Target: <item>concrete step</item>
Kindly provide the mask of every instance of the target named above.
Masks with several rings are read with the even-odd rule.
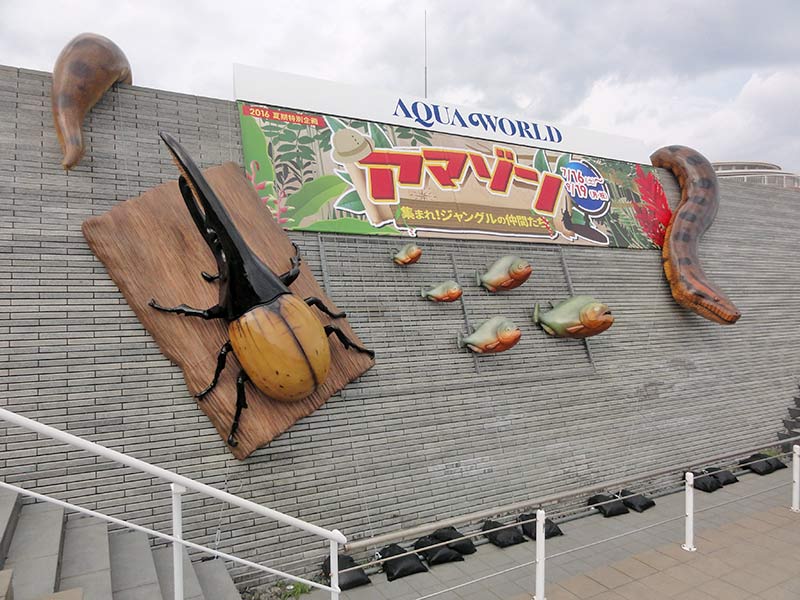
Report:
[[[778,440],[785,440],[794,437],[799,434],[789,431],[778,431],[777,436]],[[782,452],[792,452],[792,446],[799,442],[795,441],[795,442],[786,443],[782,443],[780,447]]]
[[[157,549],[152,552],[159,583],[163,600],[174,600],[172,547],[165,547]],[[196,574],[193,568],[185,547],[183,553],[184,595],[184,600],[206,600]],[[217,600],[215,597],[208,600]]]
[[[224,561],[216,559],[215,560],[203,561],[194,563],[194,568],[204,594],[206,598],[216,600],[241,600],[241,597],[225,565]]]
[[[109,540],[111,567],[112,595],[113,600],[163,600],[152,553],[146,534],[139,532],[129,532],[109,535]]]
[[[85,596],[83,595],[83,591],[79,588],[78,588],[45,595],[37,600],[85,600]]]
[[[72,516],[66,524],[61,562],[60,580],[58,590],[63,591],[78,589],[83,590],[83,600],[111,600],[112,594],[107,522],[94,517],[80,516]]]
[[[0,600],[13,600],[11,587],[12,579],[12,569],[0,571]]]
[[[793,399],[795,406],[796,406],[800,407],[800,396],[795,396]]]
[[[0,569],[3,568],[5,560],[17,522],[21,506],[19,494],[4,489],[0,489]]]
[[[800,434],[800,423],[795,420],[784,419],[783,422],[784,427],[790,432],[794,431],[798,431]]]
[[[63,542],[64,512],[62,508],[46,503],[25,505],[21,508],[15,532],[12,538],[4,568],[13,568],[13,585],[14,600],[38,600],[44,596],[55,593],[59,578],[60,556]]]
[[[789,407],[788,412],[789,410],[790,417],[794,420],[800,418],[800,407]]]

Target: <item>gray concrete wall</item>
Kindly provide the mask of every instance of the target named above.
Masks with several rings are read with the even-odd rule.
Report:
[[[797,305],[800,193],[788,190],[722,182],[723,208],[701,247],[705,267],[745,313],[735,327],[716,326],[678,308],[671,299],[656,251],[566,248],[562,252],[577,291],[608,301],[618,320],[610,331],[590,341],[594,370],[580,341],[550,340],[529,322],[533,303],[567,296],[567,284],[558,247],[508,243],[425,241],[425,260],[412,268],[399,270],[388,261],[391,239],[292,233],[319,279],[324,255],[331,295],[346,311],[363,340],[378,352],[376,368],[245,462],[234,461],[187,391],[179,370],[161,355],[82,238],[82,221],[177,175],[156,132],[172,131],[203,166],[241,159],[237,116],[234,103],[127,86],[109,93],[86,119],[87,155],[73,172],[63,173],[50,111],[49,74],[1,67],[0,78],[0,404],[19,413],[318,524],[359,537],[486,508],[774,438],[795,390],[800,353]],[[0,424],[0,475],[4,480],[169,532],[169,487],[148,477]],[[320,554],[321,545],[294,531],[188,494],[186,535],[195,542],[213,545],[219,527],[219,548],[277,566]],[[455,334],[465,326],[460,305],[434,305],[420,301],[417,288],[457,275],[464,284],[467,311],[474,322],[503,313],[524,327],[521,343],[507,354],[477,359],[455,347]],[[509,295],[493,297],[474,286],[473,270],[506,253],[518,253],[534,264],[533,280]],[[665,186],[674,203],[677,193],[673,178],[665,177]]]

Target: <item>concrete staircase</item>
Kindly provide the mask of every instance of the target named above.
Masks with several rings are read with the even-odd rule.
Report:
[[[64,509],[48,504],[22,504],[17,494],[0,489],[0,600],[173,600],[172,548],[151,549],[146,534],[132,531],[109,533],[105,521],[76,514],[65,519]],[[184,549],[184,600],[242,600],[222,561],[212,560],[192,563]]]
[[[789,418],[783,420],[783,424],[786,430],[786,431],[777,432],[779,440],[784,440],[793,437],[800,436],[800,384],[798,387],[798,394],[793,399],[795,405],[788,408]],[[782,451],[790,453],[793,443],[787,443],[782,446]]]

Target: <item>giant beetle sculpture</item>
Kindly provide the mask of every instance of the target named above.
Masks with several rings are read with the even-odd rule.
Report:
[[[300,274],[300,258],[296,244],[290,270],[278,276],[252,251],[236,228],[230,216],[188,153],[171,135],[161,131],[160,136],[169,149],[180,172],[179,189],[192,219],[214,255],[218,268],[216,276],[202,272],[203,279],[219,282],[219,303],[207,309],[198,309],[183,304],[173,307],[163,307],[153,298],[148,305],[161,311],[206,319],[225,319],[228,323],[229,338],[219,351],[216,368],[211,383],[195,396],[201,400],[215,387],[226,364],[228,354],[233,352],[241,366],[236,383],[237,396],[235,414],[227,442],[234,448],[237,444],[235,437],[243,409],[247,407],[245,385],[249,381],[273,400],[288,402],[297,401],[313,393],[326,379],[330,366],[330,349],[327,337],[334,333],[344,346],[374,357],[374,352],[354,343],[335,325],[323,326],[308,307],[313,305],[334,319],[346,317],[345,313],[332,313],[319,298],[311,297],[302,300],[292,294],[288,287]]]

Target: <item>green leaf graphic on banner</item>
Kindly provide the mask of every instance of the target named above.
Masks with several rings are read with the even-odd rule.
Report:
[[[369,124],[368,122],[355,119],[350,119],[350,127],[354,129],[362,130],[366,133],[369,133]]]
[[[276,138],[277,141],[284,142],[297,143],[297,133],[291,128],[287,125],[284,129]]]
[[[375,148],[384,149],[393,148],[393,145],[381,127],[373,123],[369,123],[369,133],[374,143]]]
[[[567,153],[568,154],[562,154],[558,159],[556,165],[555,174],[563,177],[561,170],[564,167],[571,161],[571,154]]]
[[[345,171],[337,170],[333,172],[343,180],[349,184],[352,185],[352,179],[350,175]]]
[[[295,227],[292,229],[307,231],[360,234],[373,235],[404,235],[392,226],[388,225],[378,228],[371,225],[368,221],[350,217],[345,217],[337,219],[317,221],[305,227]]]
[[[407,141],[411,146],[424,145],[432,145],[432,132],[404,127],[397,126],[393,128],[396,135],[399,140]]]
[[[266,182],[267,186],[258,192],[262,197],[273,193],[272,184],[275,178],[272,162],[268,154],[267,141],[258,125],[253,117],[246,116],[242,116],[241,123],[244,156],[246,164],[246,170],[249,172],[252,161],[258,161],[259,168],[254,179],[253,184],[257,184],[261,182]]]
[[[616,211],[616,215],[618,223],[626,232],[629,243],[629,247],[647,248],[656,247],[642,231],[634,215],[632,207],[621,207]]]
[[[316,213],[326,204],[339,197],[348,186],[335,175],[326,175],[306,183],[300,190],[288,197],[288,204],[292,207],[286,216],[298,224],[305,218]]]
[[[335,117],[329,116],[325,116],[325,120],[330,128],[334,133],[342,129],[346,129],[346,125],[340,120]]]
[[[550,172],[550,167],[548,163],[546,155],[544,150],[539,149],[536,153],[534,159],[534,168],[541,173]]]
[[[579,225],[587,225],[587,218],[584,213],[579,210],[573,210],[570,215],[573,223]]]
[[[365,211],[363,203],[359,195],[355,190],[351,190],[341,197],[337,202],[335,206],[336,210],[346,210],[361,213]]]

